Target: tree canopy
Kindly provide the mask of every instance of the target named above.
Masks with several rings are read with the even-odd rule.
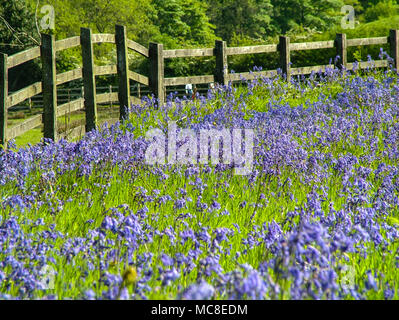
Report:
[[[291,36],[309,39],[315,34],[323,34],[330,39],[332,33],[339,30],[342,17],[341,9],[343,5],[352,5],[355,9],[357,21],[362,25],[354,30],[348,30],[352,35],[368,29],[364,25],[372,23],[373,30],[384,30],[393,24],[398,16],[398,0],[166,0],[7,0],[0,0],[0,52],[11,54],[36,45],[40,42],[40,21],[42,17],[39,8],[45,5],[52,5],[55,10],[55,30],[50,31],[59,39],[79,35],[81,27],[91,27],[94,33],[114,33],[115,24],[126,25],[129,38],[147,47],[149,41],[163,43],[166,49],[196,47],[212,47],[216,38],[228,41],[228,45],[246,45],[275,42],[278,35],[287,34]],[[179,75],[191,73],[195,70],[202,71],[200,66],[189,59],[179,59],[167,65],[167,71]],[[79,63],[79,50],[75,52],[60,53],[57,62],[57,69],[66,70]],[[111,45],[96,46],[97,54],[100,49],[106,63],[116,57]],[[139,57],[131,57],[130,62],[135,67],[145,69]]]

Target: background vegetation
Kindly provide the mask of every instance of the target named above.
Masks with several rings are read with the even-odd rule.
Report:
[[[127,25],[128,37],[147,47],[149,41],[163,43],[166,49],[196,47],[212,47],[216,38],[226,40],[229,46],[238,46],[255,44],[276,43],[279,35],[285,34],[290,36],[294,42],[303,41],[334,39],[337,32],[345,32],[351,37],[383,36],[388,34],[388,29],[399,27],[398,0],[240,0],[48,0],[0,0],[0,52],[11,54],[36,45],[40,42],[40,21],[43,16],[40,10],[46,4],[54,5],[56,21],[54,33],[58,39],[79,35],[81,27],[91,27],[95,33],[113,33],[115,24]],[[174,59],[166,63],[166,76],[181,76],[212,73],[214,59]],[[255,65],[268,69],[275,69],[278,55],[269,54],[232,57],[229,62],[229,66],[236,71],[247,71]],[[40,79],[38,62],[13,69],[10,75],[10,91],[15,90]],[[334,50],[318,50],[310,54],[305,52],[294,53],[292,61],[296,65],[326,64],[335,54]],[[58,57],[57,67],[60,72],[76,68],[81,62],[80,52],[78,48],[62,52]],[[112,45],[101,44],[95,47],[99,65],[115,63],[115,51]],[[340,26],[343,15],[340,8],[346,4],[354,6],[356,13],[356,28],[343,30]],[[374,59],[378,57],[379,46],[366,52],[359,47],[349,52],[349,60],[367,59],[367,54],[371,54]],[[138,55],[132,54],[130,58],[131,68],[144,74],[148,72],[146,62]],[[114,78],[100,79],[100,85],[116,83]],[[71,83],[73,87],[79,84]]]

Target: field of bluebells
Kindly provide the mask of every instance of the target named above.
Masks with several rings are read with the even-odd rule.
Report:
[[[171,100],[164,106],[158,106],[154,100],[146,99],[142,105],[131,107],[129,121],[89,133],[78,142],[47,142],[20,149],[11,146],[0,154],[0,299],[399,299],[399,85],[397,71],[342,71],[330,69],[324,74],[295,78],[288,83],[280,76],[271,79],[259,78],[239,87],[222,87],[195,101]],[[145,132],[152,127],[167,130],[168,120],[176,120],[180,128],[246,128],[255,130],[254,169],[249,176],[235,176],[231,165],[151,166],[144,162],[146,146]],[[53,270],[53,288],[46,279],[49,269]]]

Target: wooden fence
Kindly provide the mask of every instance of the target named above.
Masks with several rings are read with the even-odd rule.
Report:
[[[43,124],[44,128],[44,137],[55,141],[60,138],[57,133],[57,117],[84,109],[86,114],[85,126],[75,128],[69,137],[74,137],[97,128],[97,103],[119,102],[120,121],[127,117],[126,107],[132,103],[140,103],[140,99],[131,95],[130,80],[149,87],[152,93],[159,99],[160,103],[164,103],[167,87],[190,84],[204,84],[216,82],[225,86],[230,81],[239,81],[243,78],[250,80],[258,76],[272,76],[277,74],[277,68],[281,68],[288,80],[295,75],[304,75],[325,70],[332,65],[324,65],[296,68],[291,68],[291,51],[335,48],[338,57],[336,66],[352,70],[355,64],[347,62],[347,48],[353,46],[377,45],[390,44],[390,55],[393,59],[395,68],[399,70],[399,30],[391,30],[389,35],[385,37],[353,39],[347,39],[345,34],[337,34],[336,40],[301,43],[290,43],[290,37],[281,36],[278,44],[242,47],[227,47],[226,42],[217,40],[214,48],[164,50],[163,44],[151,43],[147,48],[127,38],[126,27],[117,25],[114,34],[92,34],[91,29],[81,28],[81,35],[56,41],[53,35],[42,34],[41,45],[10,56],[0,54],[0,145],[6,146],[7,141]],[[216,67],[213,75],[164,78],[164,59],[195,57],[204,57],[213,55],[216,59]],[[228,73],[227,57],[234,55],[267,53],[280,52],[280,65],[273,70],[243,73]],[[9,95],[8,90],[8,69],[40,57],[42,62],[42,80]],[[41,93],[43,94],[43,114],[36,115],[17,125],[7,129],[7,116],[9,108]],[[56,52],[81,46],[83,66],[57,75],[56,69]],[[83,79],[84,96],[57,106],[57,86],[78,79]],[[117,51],[117,65],[98,66],[94,65],[93,44],[108,43],[115,44]],[[149,59],[149,78],[128,69],[128,53],[129,49]],[[118,76],[118,92],[96,94],[96,76],[115,74]],[[367,62],[361,62],[358,68],[378,67],[388,67],[388,60],[377,60],[371,65]]]
[[[84,90],[83,86],[79,86],[75,87],[57,88],[57,101],[58,105],[70,102],[74,99],[83,98],[84,96]],[[20,111],[37,110],[43,108],[43,94],[40,93],[12,107],[10,107],[8,111],[15,112]],[[111,99],[116,96],[112,93],[118,93],[118,85],[110,85],[108,86],[96,86],[96,91],[97,93],[109,94],[109,100],[102,103],[96,103],[98,104],[107,105],[111,107],[119,105],[119,101]],[[131,84],[130,89],[131,95],[140,99],[143,97],[151,95],[151,91],[150,88],[139,83]],[[186,96],[187,97],[186,89],[182,86],[178,86],[174,87],[166,87],[166,93],[168,94],[173,93],[173,97],[178,97],[182,99]],[[203,95],[208,93],[209,89],[208,85],[204,84],[196,87],[198,93]],[[15,92],[9,92],[10,96]]]

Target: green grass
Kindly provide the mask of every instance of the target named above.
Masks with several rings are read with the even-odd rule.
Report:
[[[69,172],[46,184],[42,183],[40,171],[30,177],[27,189],[41,194],[40,199],[49,203],[19,216],[19,220],[43,218],[46,225],[37,230],[46,230],[51,223],[68,238],[84,238],[90,228],[98,227],[111,209],[125,203],[134,213],[146,205],[150,213],[145,221],[152,229],[162,231],[171,227],[178,233],[187,229],[187,225],[195,231],[201,231],[201,225],[213,230],[223,227],[234,229],[233,224],[237,224],[241,230],[230,237],[228,242],[223,244],[223,250],[231,246],[229,255],[221,255],[220,264],[224,272],[236,270],[245,263],[257,269],[260,263],[271,257],[271,253],[263,246],[248,248],[248,252],[235,259],[236,253],[245,250],[242,240],[245,236],[254,232],[254,226],[261,226],[272,221],[283,224],[287,217],[287,213],[302,207],[307,203],[307,195],[318,186],[316,176],[311,184],[304,183],[303,177],[293,174],[289,168],[281,170],[279,175],[257,180],[256,185],[250,185],[247,180],[227,172],[216,174],[203,173],[198,175],[208,187],[201,193],[197,190],[195,181],[184,176],[183,172],[176,173],[174,168],[164,171],[170,177],[163,179],[143,166],[137,167],[135,173],[110,165],[97,170],[89,177],[79,177],[76,171]],[[234,96],[245,104],[249,115],[251,111],[266,111],[270,102],[287,103],[292,107],[301,106],[336,95],[344,90],[341,82],[302,91],[293,87],[285,88],[283,82],[275,82],[272,88],[255,88],[255,94],[249,96],[246,88],[239,87]],[[386,281],[398,292],[399,276],[394,255],[387,253],[399,251],[399,241],[394,241],[384,251],[369,244],[367,258],[353,253],[339,257],[337,264],[349,265],[356,270],[355,280],[359,288],[363,288],[367,269],[384,273],[384,279],[379,279],[378,290],[367,293],[369,299],[384,299],[384,290]],[[99,297],[107,287],[100,280],[100,269],[88,270],[85,252],[80,252],[73,259],[73,264],[63,255],[55,255],[57,275],[55,292],[60,299],[81,297],[87,288],[93,288]],[[161,264],[160,255],[164,253],[172,257],[179,253],[188,254],[194,243],[190,241],[184,244],[172,243],[167,237],[154,235],[152,242],[140,246],[134,257],[146,253],[152,253],[154,257],[149,267],[155,272],[148,284],[154,290],[148,295],[148,299],[174,299],[179,291],[178,286],[186,287],[196,281],[200,267],[182,276],[171,285],[163,286],[157,278],[157,269]],[[182,120],[172,107],[168,112],[154,110],[133,115],[130,121],[135,128],[136,135],[141,135],[152,126],[166,125],[167,119]],[[160,195],[179,195],[183,188],[193,200],[184,211],[175,209],[172,202],[161,205],[154,202],[143,202],[140,188],[145,188],[149,196],[159,189]],[[347,199],[341,195],[343,181],[341,175],[331,175],[330,180],[320,181],[320,185],[329,186],[325,196],[327,200],[322,209],[327,210],[329,201],[334,204],[334,209],[338,211],[344,208]],[[183,112],[198,119],[220,108],[223,100],[217,98],[203,106],[198,103],[183,105]],[[365,152],[365,148],[354,145],[348,140],[340,140],[329,150],[333,156],[350,153],[360,157]],[[201,214],[196,208],[195,201],[200,194],[208,205],[215,199],[222,205],[221,211],[228,210],[230,215]],[[116,259],[107,266],[107,272],[121,276],[126,266],[126,260]],[[18,138],[17,145],[21,146],[38,140],[40,133],[38,129]],[[16,185],[0,189],[0,197],[22,192]],[[398,225],[399,212],[396,208],[387,219],[391,225]],[[379,148],[382,163],[397,165],[397,159],[390,159],[383,155],[383,146]],[[282,294],[277,298],[290,299],[288,289],[290,282],[282,283]],[[121,258],[127,247],[119,246],[116,236],[108,235],[113,240]],[[64,203],[63,208],[53,214],[49,214],[59,200]],[[59,251],[65,242],[59,238],[53,245]],[[197,261],[207,256],[209,248],[204,247]],[[375,194],[381,181],[376,178],[372,179]],[[18,296],[18,284],[8,291],[12,295]],[[364,163],[358,164],[375,169],[379,163]],[[69,121],[82,120],[82,114],[70,116]],[[360,119],[359,129],[352,137],[363,135]],[[13,213],[8,209],[1,213],[4,219]],[[190,218],[178,218],[182,213],[192,213]],[[375,134],[380,137],[386,128],[382,127]],[[215,299],[226,299],[226,295],[218,294]],[[107,193],[101,185],[110,184]],[[266,200],[259,200],[260,192],[265,195]],[[90,219],[95,220],[91,226],[85,223]],[[38,298],[49,293],[37,292]],[[300,144],[306,137],[297,137]],[[243,209],[240,205],[245,200],[247,204]],[[213,275],[205,280],[212,281]],[[68,119],[60,118],[60,123]]]
[[[80,125],[84,125],[85,121],[85,113],[82,111],[78,111],[57,118],[58,127],[63,133],[66,129],[68,130]],[[15,138],[15,143],[18,148],[28,146],[29,144],[33,145],[39,143],[43,137],[43,128],[39,127],[28,131],[21,135]],[[119,106],[113,106],[112,109],[108,106],[105,105],[98,108],[98,120],[100,125],[107,120],[111,118],[119,118]],[[41,110],[35,110],[32,112],[27,111],[25,112],[13,112],[9,114],[8,127],[10,128],[25,121],[30,117],[37,114]]]

